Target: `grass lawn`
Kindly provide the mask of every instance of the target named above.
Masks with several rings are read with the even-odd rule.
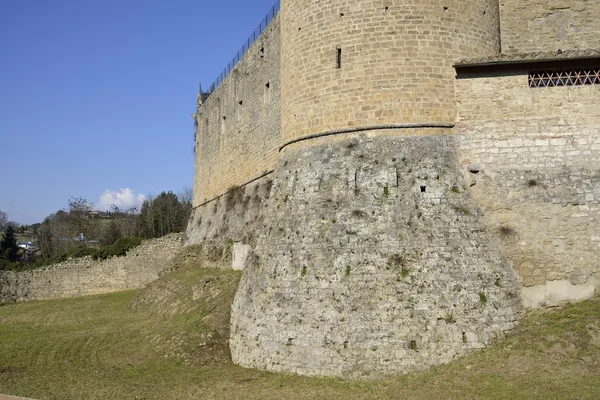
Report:
[[[426,372],[375,381],[346,381],[338,379],[308,378],[243,369],[230,363],[227,343],[230,306],[240,275],[232,271],[182,267],[142,290],[64,300],[41,301],[0,306],[0,393],[24,396],[41,399],[384,399],[600,399],[600,298],[546,312],[533,312],[527,315],[520,327],[507,339],[483,351],[474,353],[447,365],[434,368]]]

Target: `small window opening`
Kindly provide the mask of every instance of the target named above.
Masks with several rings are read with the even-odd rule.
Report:
[[[264,52],[264,48],[263,46],[260,50],[260,57],[263,58],[264,58],[265,50]]]
[[[420,191],[423,193],[427,192],[426,191],[426,186],[420,186]]]
[[[337,69],[341,69],[342,65],[342,51],[341,47],[338,47],[337,50],[337,60],[336,58]]]
[[[241,100],[237,103],[239,103],[239,105],[243,105],[243,100]]]
[[[270,82],[268,82],[265,84],[264,93],[264,103],[266,104],[270,102],[271,95],[270,92]]]
[[[344,15],[344,13],[340,13],[340,17],[343,17]]]

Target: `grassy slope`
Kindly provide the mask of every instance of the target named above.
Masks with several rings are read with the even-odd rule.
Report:
[[[517,331],[506,340],[484,351],[472,354],[449,365],[437,367],[427,372],[378,381],[354,382],[335,379],[317,379],[243,369],[230,363],[227,345],[227,335],[230,305],[240,275],[236,272],[197,268],[198,259],[182,257],[183,267],[167,275],[144,290],[74,299],[13,304],[0,307],[0,393],[16,394],[42,399],[184,399],[188,398],[219,399],[364,399],[446,399],[450,398],[521,399],[600,399],[600,298],[549,312],[530,313]]]

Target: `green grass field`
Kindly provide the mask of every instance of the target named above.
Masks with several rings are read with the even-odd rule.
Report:
[[[0,393],[43,399],[505,399],[600,399],[600,298],[548,312],[531,312],[509,338],[483,351],[471,354],[448,365],[437,367],[426,372],[382,380],[357,382],[334,379],[309,378],[244,369],[231,364],[227,345],[229,310],[240,276],[237,272],[198,268],[189,265],[172,272],[143,290],[65,300],[41,301],[0,306]]]

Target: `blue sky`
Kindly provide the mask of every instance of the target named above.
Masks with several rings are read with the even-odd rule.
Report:
[[[199,80],[206,89],[231,59],[272,6],[276,0],[169,0],[1,0],[0,5],[0,167],[0,209],[7,212],[10,219],[26,224],[42,221],[46,215],[66,207],[70,196],[81,196],[98,205],[103,192],[105,204],[110,197],[125,203],[139,199],[140,194],[156,194],[164,190],[180,191],[184,186],[193,186],[193,119]]]

